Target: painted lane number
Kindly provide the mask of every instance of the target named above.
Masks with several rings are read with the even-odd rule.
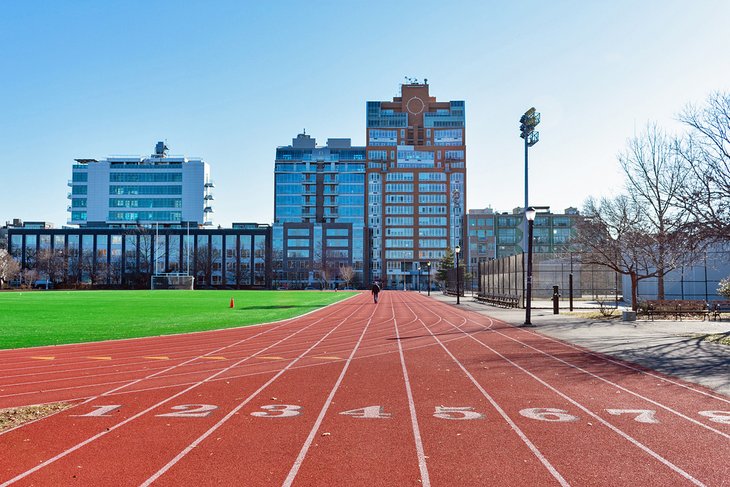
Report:
[[[111,416],[111,412],[121,408],[121,405],[106,405],[102,406],[92,406],[95,410],[89,413],[81,415],[70,415],[73,417],[107,417]]]
[[[578,421],[578,417],[570,414],[567,410],[555,408],[528,408],[519,410],[519,414],[527,418],[547,422],[571,422]],[[184,404],[170,407],[171,412],[155,415],[159,417],[199,418],[210,416],[219,406],[207,404]],[[432,417],[440,419],[461,421],[466,420],[483,419],[485,415],[476,411],[472,407],[436,406]],[[279,418],[299,416],[302,412],[302,406],[282,404],[261,405],[261,411],[252,412],[250,416],[265,418]],[[373,405],[340,412],[340,414],[360,419],[388,419],[392,417],[391,413],[385,412],[384,407],[379,405]],[[604,409],[607,413],[614,416],[629,415],[634,415],[634,421],[646,424],[656,424],[660,423],[655,410],[633,409]],[[75,415],[69,415],[73,417],[112,417],[112,413],[121,409],[123,405],[99,405],[90,407],[94,410],[85,414]],[[715,410],[697,412],[702,416],[713,422],[724,424],[730,424],[730,411]]]
[[[634,418],[635,421],[642,423],[658,424],[659,420],[655,418],[656,411],[652,410],[630,409],[606,409],[606,412],[612,415],[619,416],[623,414],[632,414],[636,415]]]
[[[730,424],[730,411],[722,411],[717,410],[713,411],[701,411],[697,414],[706,417],[711,421],[723,424]]]
[[[387,419],[391,417],[391,413],[385,413],[383,406],[371,406],[340,412],[339,414],[353,417],[357,418],[374,419]]]
[[[481,413],[475,412],[473,407],[456,407],[436,406],[433,416],[440,419],[455,420],[466,420],[481,419],[484,417]]]
[[[275,418],[299,416],[302,407],[297,405],[276,404],[274,405],[267,405],[261,406],[262,411],[252,412],[251,415],[256,417]]]
[[[179,405],[171,407],[175,412],[161,414],[155,415],[158,417],[169,417],[196,418],[205,417],[211,414],[219,406],[204,404],[189,404],[187,405]]]
[[[578,421],[577,417],[570,414],[565,410],[554,408],[528,408],[520,410],[520,414],[525,417],[532,419],[549,422],[569,422]]]

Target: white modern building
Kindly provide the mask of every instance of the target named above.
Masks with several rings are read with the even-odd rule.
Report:
[[[162,142],[157,142],[154,154],[148,157],[132,156],[111,156],[103,160],[89,159],[76,159],[72,172],[72,178],[67,184],[72,188],[68,196],[72,204],[67,208],[71,216],[67,223],[87,227],[119,227],[156,225],[166,227],[211,225],[213,212],[211,191],[214,186],[210,179],[209,165],[201,159],[167,155],[168,147]]]

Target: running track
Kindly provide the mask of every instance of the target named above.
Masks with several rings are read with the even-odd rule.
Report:
[[[706,389],[643,370],[543,336],[530,329],[518,328],[411,293],[383,292],[377,306],[366,293],[296,319],[260,326],[185,335],[0,352],[0,408],[57,401],[74,401],[75,407],[0,434],[0,485],[277,485],[457,486],[512,485],[730,485],[730,399]]]

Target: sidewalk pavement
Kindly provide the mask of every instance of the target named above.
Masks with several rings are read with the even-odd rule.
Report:
[[[598,320],[588,319],[561,309],[560,314],[554,315],[552,309],[531,309],[532,330],[554,338],[623,360],[641,365],[650,369],[710,388],[730,397],[730,346],[704,341],[700,337],[709,334],[730,333],[730,322],[705,321],[693,320],[675,321],[659,320],[655,321],[641,320],[626,322],[619,320]],[[525,320],[525,309],[505,309],[477,302],[470,296],[460,297],[460,308],[477,312],[514,325],[523,325]],[[456,297],[432,292],[431,298],[456,306]]]

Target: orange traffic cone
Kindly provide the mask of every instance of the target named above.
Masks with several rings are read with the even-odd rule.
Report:
[[[232,297],[230,301],[230,308],[234,308],[234,298]]]

